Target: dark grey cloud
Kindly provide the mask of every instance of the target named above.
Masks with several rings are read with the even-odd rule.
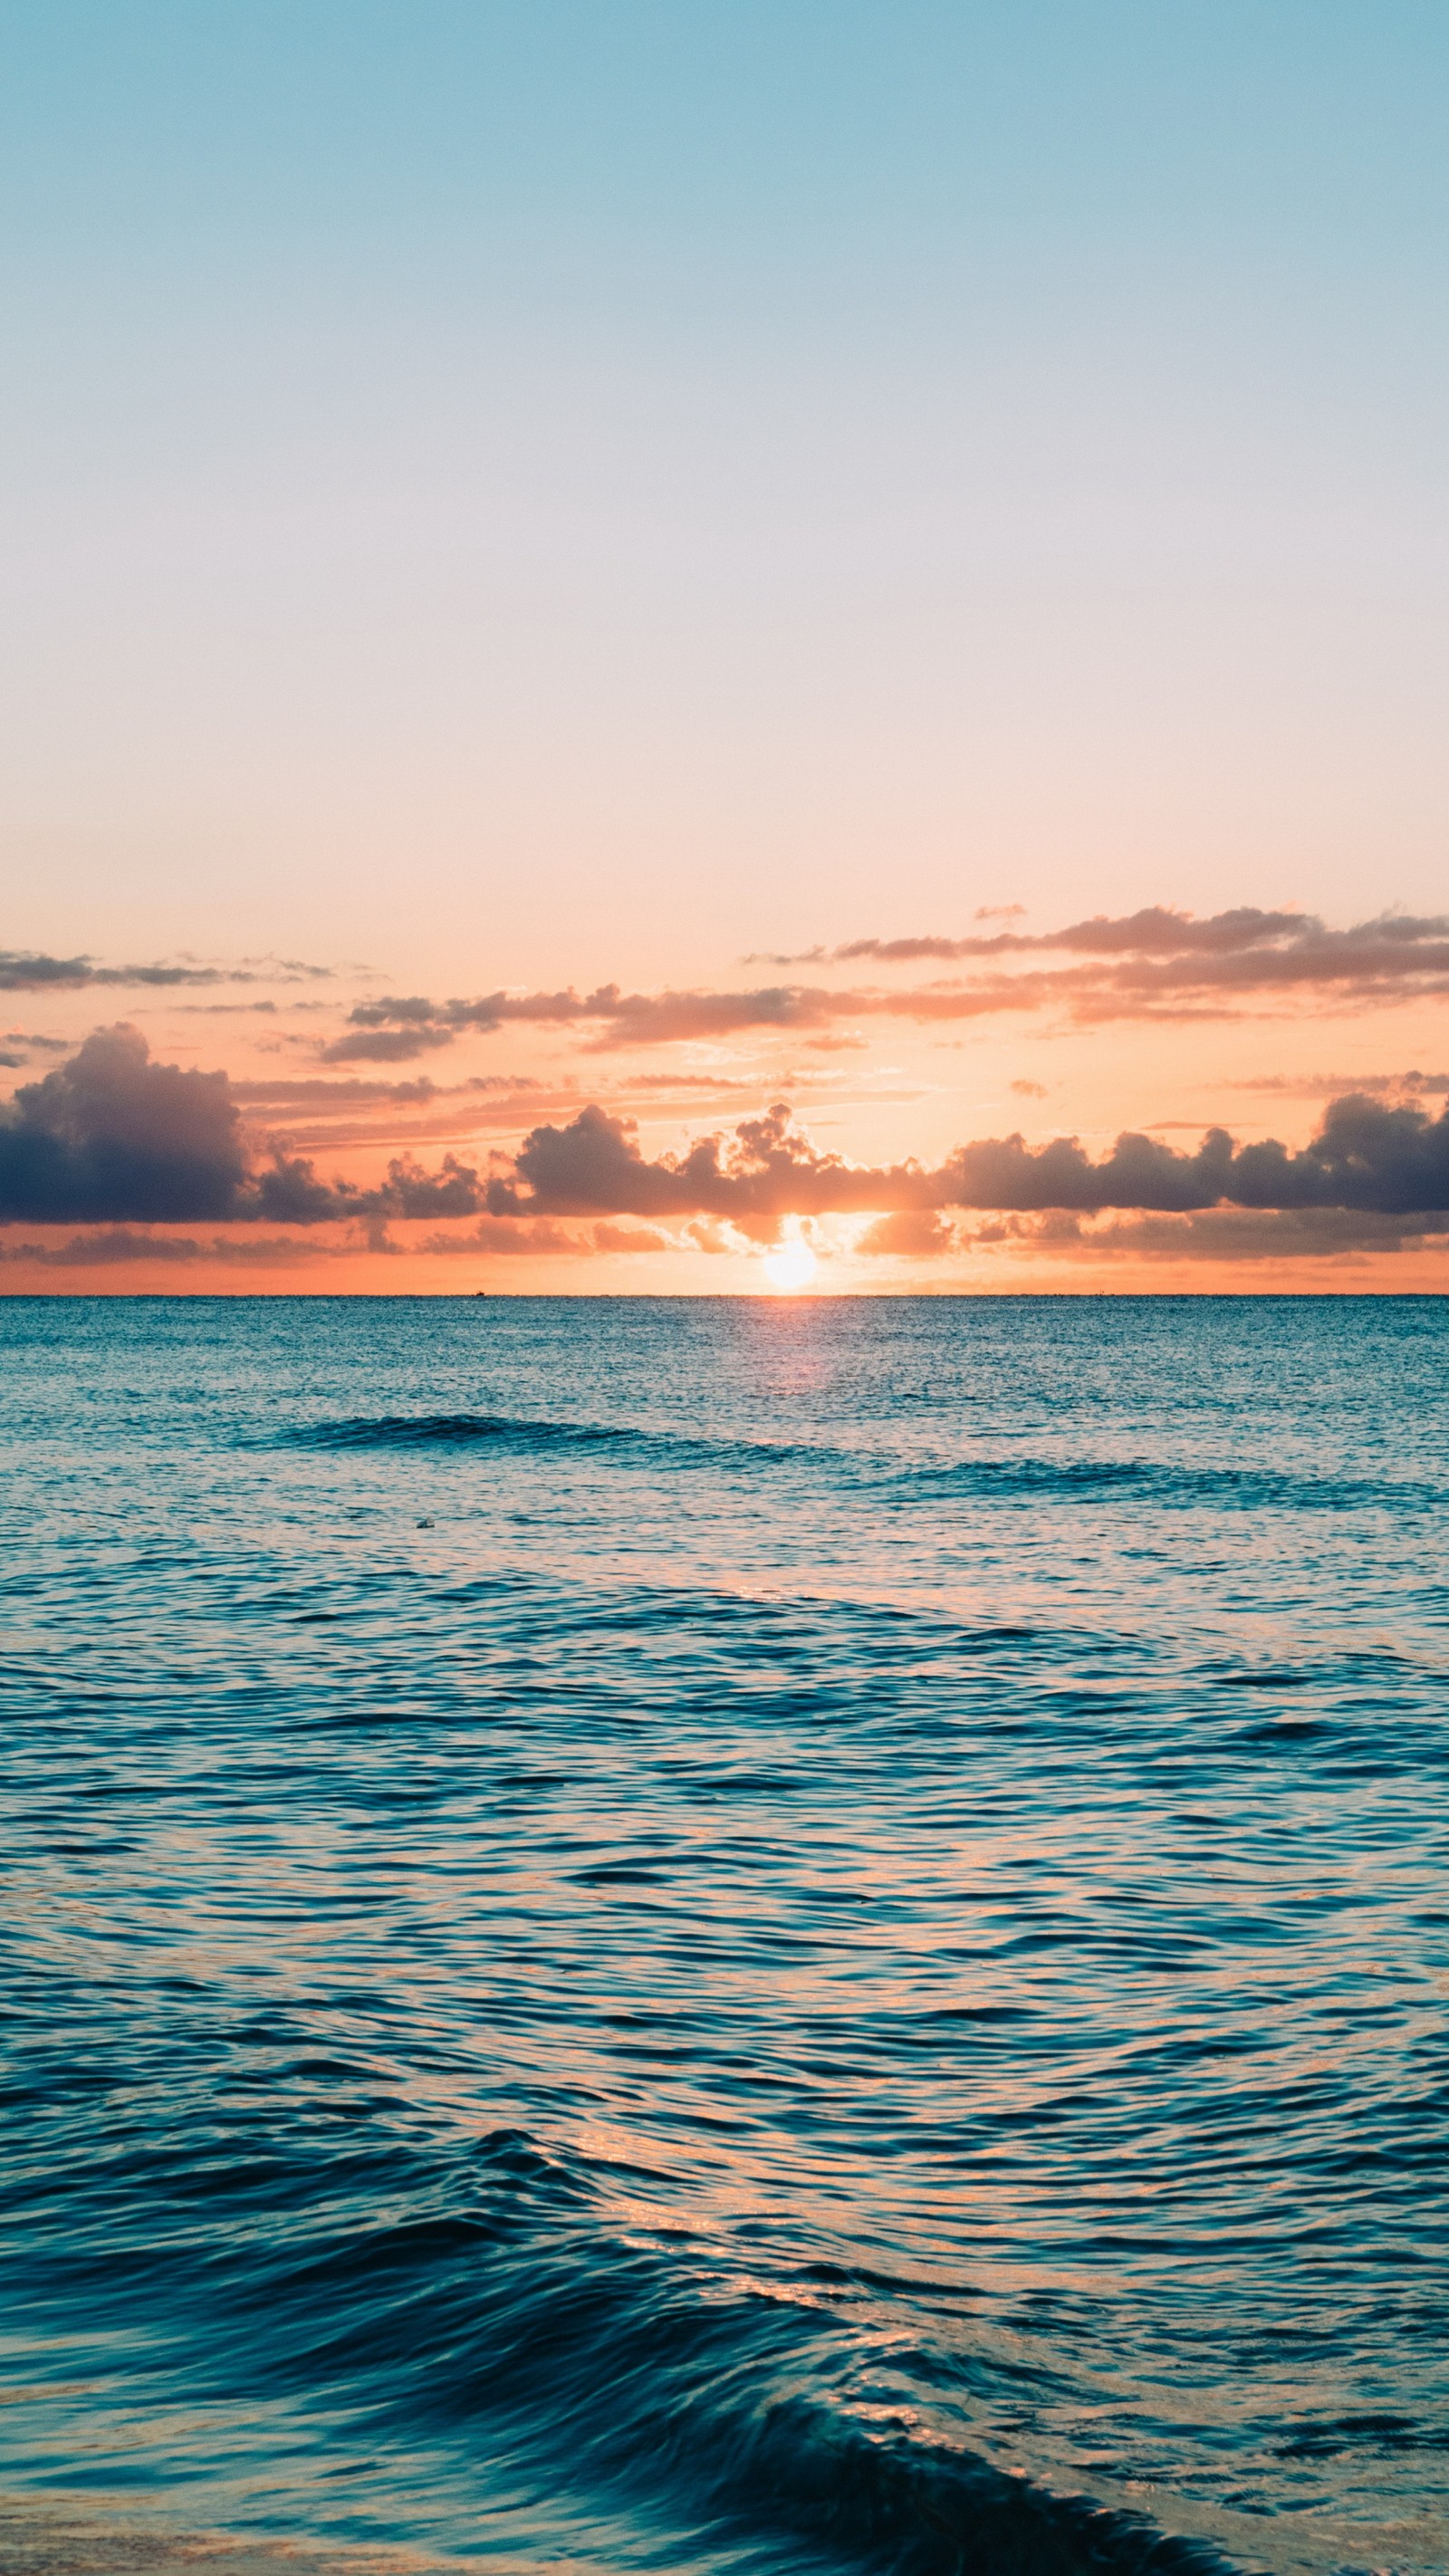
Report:
[[[7,1069],[19,1069],[30,1063],[36,1055],[63,1055],[72,1052],[75,1040],[61,1038],[45,1033],[12,1029],[0,1033],[0,1065]]]
[[[68,1061],[18,1091],[0,1118],[0,1218],[39,1221],[185,1221],[236,1215],[248,1179],[239,1118],[225,1074],[197,1072],[152,1062],[142,1033],[124,1025],[94,1032]]]
[[[0,1113],[0,1222],[185,1223],[200,1220],[259,1220],[306,1225],[352,1216],[455,1216],[482,1210],[486,1188],[476,1171],[448,1155],[431,1175],[406,1156],[391,1161],[385,1182],[370,1188],[320,1179],[309,1162],[278,1149],[259,1171],[249,1157],[237,1098],[224,1072],[201,1072],[153,1062],[141,1031],[124,1024],[92,1033],[69,1060],[20,1090]]]
[[[84,954],[63,959],[43,952],[0,950],[0,990],[59,990],[92,987],[172,988],[242,983],[329,979],[333,970],[297,960],[267,957],[226,964],[189,959],[107,966]]]

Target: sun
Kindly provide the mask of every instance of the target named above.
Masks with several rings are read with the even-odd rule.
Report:
[[[809,1286],[817,1270],[817,1258],[809,1244],[795,1240],[764,1256],[763,1266],[773,1288],[779,1293],[799,1293]]]

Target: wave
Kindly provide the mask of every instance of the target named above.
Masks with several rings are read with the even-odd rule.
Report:
[[[568,1449],[713,1461],[731,1458],[760,1462],[805,1455],[834,1457],[837,1453],[788,1444],[652,1431],[642,1426],[467,1413],[349,1418],[298,1426],[281,1435],[286,1446],[338,1450],[461,1449],[484,1447],[519,1456]]]
[[[560,2533],[508,2529],[509,2507],[488,2496],[489,2463],[501,2460],[565,2522],[649,2533],[649,2562],[695,2576],[772,2576],[810,2566],[914,2576],[1224,2576],[1231,2563],[1205,2543],[1170,2536],[1143,2519],[1000,2468],[968,2446],[920,2432],[918,2403],[873,2398],[886,2347],[871,2325],[882,2307],[882,2276],[804,2260],[748,2284],[729,2276],[689,2234],[627,2238],[607,2221],[599,2186],[629,2177],[567,2163],[520,2130],[486,2134],[449,2174],[435,2152],[351,2156],[338,2200],[318,2208],[315,2168],[300,2231],[296,2176],[272,2166],[271,2212],[258,2229],[256,2163],[237,2174],[237,2192],[252,2205],[229,2280],[198,2292],[180,2240],[162,2258],[186,2274],[185,2318],[209,2307],[207,2351],[179,2357],[188,2388],[246,2407],[283,2397],[291,2421],[319,2407],[334,2423],[350,2418],[377,2469],[427,2455],[462,2470],[491,2533],[553,2550]],[[153,2314],[163,2307],[154,2234],[118,2259],[114,2241],[60,2259],[102,2303],[140,2293]],[[916,2351],[917,2382],[951,2372],[943,2357]],[[900,2297],[886,2341],[899,2361]],[[208,2178],[229,2199],[224,2167]]]
[[[1306,1509],[1335,1512],[1387,1507],[1399,1512],[1442,1508],[1446,1495],[1414,1480],[1376,1481],[1243,1465],[1221,1467],[1142,1457],[1054,1458],[1038,1455],[904,1461],[861,1448],[660,1430],[634,1424],[456,1412],[414,1415],[354,1416],[297,1425],[279,1435],[286,1446],[330,1450],[487,1450],[510,1455],[586,1452],[667,1464],[756,1468],[797,1461],[887,1490],[939,1489],[986,1498],[1079,1501],[1114,1495],[1180,1509],[1199,1507]]]
[[[1296,1474],[1292,1471],[1245,1466],[1217,1467],[1146,1458],[1084,1458],[1065,1460],[1021,1456],[1002,1459],[965,1459],[913,1468],[913,1481],[958,1489],[1068,1500],[1112,1493],[1141,1497],[1169,1507],[1276,1508],[1338,1511],[1380,1507],[1398,1511],[1439,1509],[1446,1498],[1440,1491],[1411,1481],[1393,1482]]]

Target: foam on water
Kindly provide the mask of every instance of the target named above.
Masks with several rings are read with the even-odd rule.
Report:
[[[1439,2569],[1446,2563],[1449,1913],[1442,1874],[1449,1627],[1442,1496],[1449,1430],[1449,1311],[1436,1301],[60,1302],[0,1308],[8,1526],[0,1658],[7,1730],[4,2485],[16,2494],[93,2494],[214,2527],[505,2567],[699,2570]]]

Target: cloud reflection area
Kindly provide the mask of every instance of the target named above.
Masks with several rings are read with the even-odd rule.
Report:
[[[1445,1322],[1435,1303],[764,1304],[11,1307],[3,1322],[14,1527],[4,1675],[12,1752],[5,1922],[15,2124],[6,2159],[9,2310],[20,2326],[5,2484],[124,2487],[200,2521],[525,2565],[723,2569],[1433,2568],[1444,2560],[1444,1937],[1430,1784],[1443,1762]]]

